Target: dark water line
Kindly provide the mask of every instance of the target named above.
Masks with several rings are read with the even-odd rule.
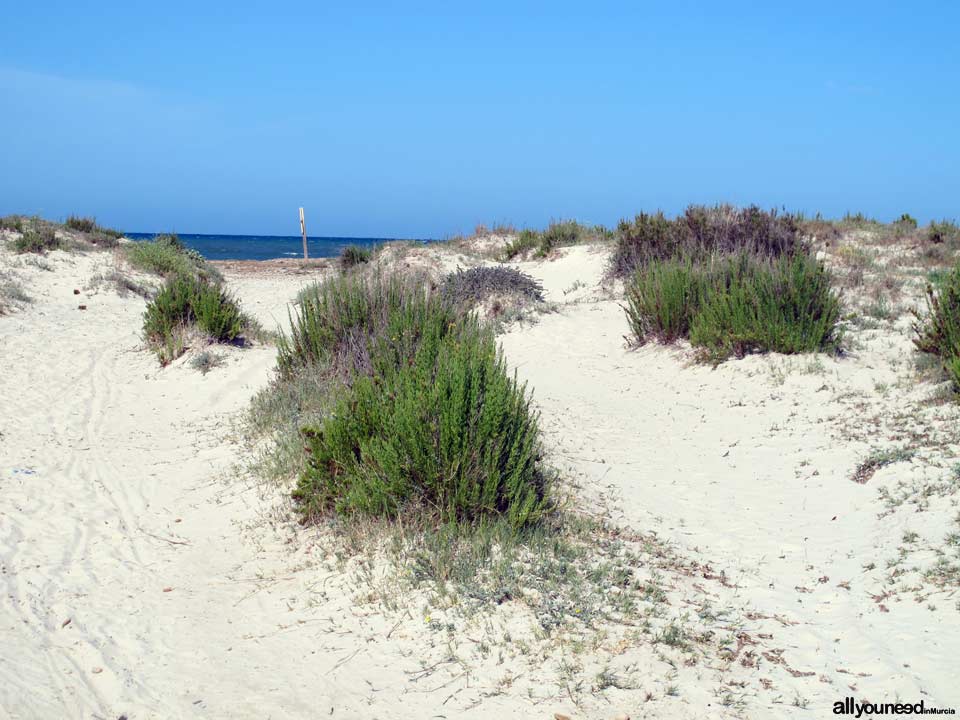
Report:
[[[298,236],[234,235],[220,235],[177,233],[180,240],[188,247],[196,250],[210,260],[260,260],[302,257],[302,238]],[[371,247],[398,239],[392,238],[308,237],[308,252],[311,258],[336,257],[344,247],[351,245]],[[127,237],[136,240],[152,239],[157,233],[126,233]],[[413,242],[431,242],[417,239]]]

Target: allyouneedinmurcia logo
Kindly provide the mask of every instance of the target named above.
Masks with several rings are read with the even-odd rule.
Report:
[[[857,703],[853,697],[848,697],[843,700],[835,702],[833,706],[833,714],[838,715],[848,715],[856,718],[880,715],[956,715],[955,708],[946,708],[926,707],[923,700],[916,703],[873,703],[869,702]]]

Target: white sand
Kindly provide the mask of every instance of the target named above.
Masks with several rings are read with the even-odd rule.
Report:
[[[232,423],[271,374],[275,352],[269,347],[223,350],[228,362],[204,377],[181,360],[163,371],[138,340],[143,301],[104,290],[72,294],[113,261],[108,255],[50,255],[51,270],[15,267],[35,301],[0,324],[0,717],[33,718],[503,717],[611,717],[619,710],[635,717],[822,716],[843,696],[957,705],[955,661],[960,647],[956,597],[944,592],[899,593],[875,600],[892,586],[882,578],[907,529],[934,543],[951,527],[953,497],[935,498],[926,513],[904,508],[881,520],[877,489],[903,480],[923,482],[936,471],[912,462],[883,468],[866,486],[850,482],[851,471],[870,447],[897,444],[896,410],[927,392],[906,382],[885,397],[874,388],[906,376],[910,346],[905,332],[866,336],[859,354],[806,372],[808,358],[750,358],[713,369],[690,365],[681,351],[653,347],[627,351],[622,310],[599,284],[605,256],[588,248],[573,248],[559,260],[519,265],[541,279],[560,311],[502,337],[508,360],[534,388],[553,462],[579,482],[585,502],[606,499],[620,524],[672,538],[684,554],[712,564],[735,588],[710,587],[719,604],[734,609],[751,635],[769,634],[759,668],[670,668],[643,646],[622,650],[638,664],[643,686],[656,690],[657,700],[645,703],[641,690],[593,695],[578,708],[562,697],[530,700],[547,668],[528,661],[526,682],[494,690],[505,669],[492,659],[471,671],[441,664],[449,651],[416,611],[391,615],[357,601],[350,579],[324,567],[314,532],[291,523],[281,490],[262,488],[235,469],[242,454]],[[237,279],[233,289],[263,322],[285,318],[287,303],[306,278]],[[946,432],[957,426],[957,410],[949,407],[923,411]],[[717,687],[727,681],[746,706],[720,709]],[[677,678],[678,697],[661,692],[669,672]],[[4,253],[4,268],[20,262]]]

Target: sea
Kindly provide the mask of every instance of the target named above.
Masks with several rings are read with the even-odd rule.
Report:
[[[302,236],[236,235],[194,234],[178,233],[179,239],[188,247],[196,250],[209,260],[261,260],[303,257]],[[400,239],[399,238],[313,237],[308,236],[308,253],[310,258],[334,257],[340,254],[343,248],[350,245],[369,247]],[[158,233],[125,233],[126,237],[135,240],[148,240],[154,238]],[[430,240],[418,239],[414,242],[430,242]]]

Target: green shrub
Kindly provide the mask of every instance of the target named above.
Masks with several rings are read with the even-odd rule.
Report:
[[[24,220],[23,216],[17,215],[11,215],[0,218],[0,230],[18,232],[22,233],[24,229]]]
[[[223,278],[220,272],[208,263],[202,255],[195,250],[187,248],[175,234],[162,234],[149,241],[145,240],[132,242],[124,246],[125,257],[131,266],[146,272],[166,277],[174,275],[194,276],[214,282],[222,282]]]
[[[653,214],[641,213],[631,222],[621,221],[617,230],[617,247],[611,262],[613,274],[623,277],[631,275],[636,269],[656,260],[665,260],[683,256],[694,260],[719,254],[730,254],[742,251],[757,255],[771,257],[794,253],[807,247],[801,232],[801,221],[798,215],[779,215],[775,210],[764,211],[755,206],[739,209],[726,205],[720,205],[715,207],[689,206],[683,215],[673,220],[668,219],[660,212]]]
[[[192,308],[198,328],[216,342],[232,342],[244,331],[245,318],[236,301],[218,284],[199,282],[196,287],[192,301]]]
[[[524,254],[540,245],[541,240],[540,235],[536,230],[524,229],[511,241],[505,247],[500,256],[501,261],[507,261],[519,255]]]
[[[85,233],[92,233],[97,226],[95,221],[93,218],[70,215],[65,222],[66,227],[73,230]]]
[[[350,245],[343,248],[338,259],[341,270],[345,271],[358,265],[370,262],[373,254],[371,249],[362,247],[357,245]]]
[[[246,319],[236,302],[219,285],[191,275],[171,275],[147,306],[144,315],[143,333],[149,347],[155,351],[164,366],[181,355],[186,350],[186,332],[194,325],[214,342],[232,342],[245,330]]]
[[[427,318],[442,318],[442,322],[453,323],[458,318],[454,309],[437,294],[427,294],[424,287],[399,275],[379,276],[370,279],[353,276],[339,276],[305,288],[298,297],[298,309],[290,318],[290,334],[282,333],[278,338],[278,369],[281,375],[288,377],[301,368],[315,367],[347,377],[358,371],[370,372],[370,347],[376,338],[385,335],[415,343],[418,334],[405,331],[411,327],[422,327]],[[404,349],[408,354],[412,347]]]
[[[895,223],[897,225],[910,230],[915,230],[918,226],[918,222],[913,216],[908,213],[903,213]]]
[[[820,262],[805,254],[758,260],[745,255],[732,259],[719,275],[712,278],[703,303],[690,323],[690,342],[702,350],[701,357],[716,363],[733,355],[741,357],[748,353],[771,351],[790,354],[823,350],[834,351],[839,347],[838,323],[841,315],[841,302],[831,287],[828,273]]]
[[[419,335],[414,343],[385,335],[372,349],[373,376],[359,376],[322,426],[304,429],[310,457],[295,494],[307,515],[328,510],[347,515],[358,513],[394,517],[412,507],[438,515],[441,521],[475,521],[487,516],[505,516],[516,528],[537,521],[547,507],[547,485],[537,466],[538,428],[525,389],[509,376],[490,330],[469,319],[449,324],[442,305],[433,304],[420,327],[402,321],[396,324],[400,334]]]
[[[500,255],[500,261],[507,261],[519,255],[526,255],[532,250],[535,258],[543,258],[548,256],[557,248],[590,242],[608,238],[610,234],[608,230],[599,225],[591,227],[572,220],[551,222],[544,231],[524,230],[504,248]]]
[[[37,227],[27,228],[13,242],[13,249],[19,253],[35,253],[42,254],[62,247],[62,242],[57,236],[53,227],[42,225]]]
[[[831,287],[829,275],[821,263],[805,253],[768,258],[742,252],[732,256],[722,256],[710,262],[682,258],[654,261],[637,271],[627,291],[627,318],[635,338],[639,343],[654,338],[666,343],[688,336],[692,345],[701,349],[701,358],[717,363],[733,355],[739,356],[758,351],[793,353],[836,349],[839,343],[840,300]]]
[[[928,227],[927,232],[927,238],[929,242],[936,244],[944,244],[952,248],[960,244],[960,227],[953,221],[944,220],[939,222],[932,221]]]
[[[626,289],[627,306],[626,311],[631,330],[637,341],[642,343],[652,338],[664,343],[668,343],[689,335],[691,321],[701,303],[705,291],[706,275],[705,270],[688,259],[655,260],[637,271],[632,283]]]
[[[939,356],[948,375],[958,389],[960,389],[960,265],[958,265],[943,278],[938,289],[929,283],[926,290],[928,311],[925,317],[915,311],[916,322],[913,327],[916,334],[913,342],[920,351]]]

